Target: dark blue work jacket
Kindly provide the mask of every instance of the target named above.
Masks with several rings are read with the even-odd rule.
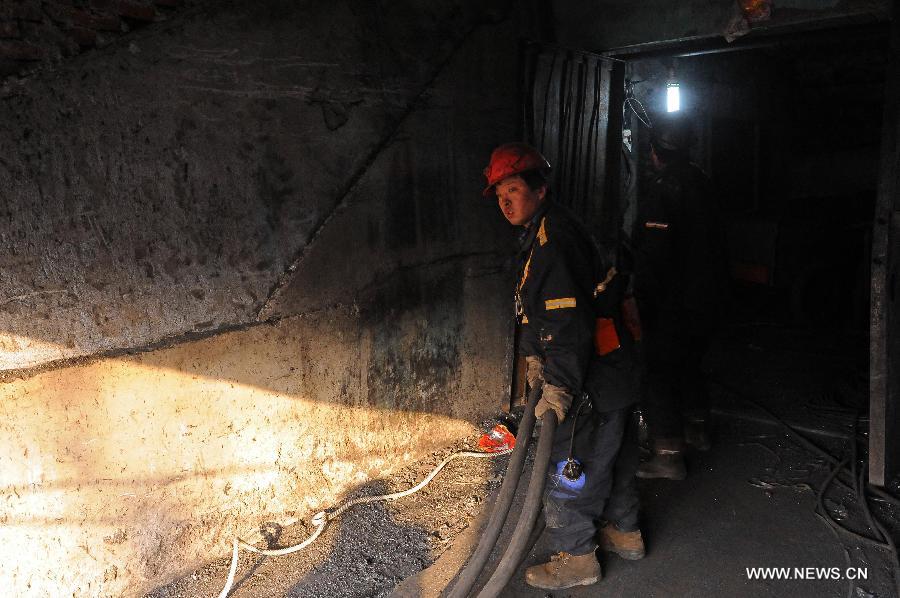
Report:
[[[597,283],[608,270],[587,231],[568,209],[548,198],[525,229],[520,242],[516,305],[521,326],[520,354],[540,356],[544,363],[544,378],[548,383],[565,388],[575,396],[586,390],[590,396],[595,410],[606,411],[623,407],[636,401],[636,371],[631,338],[621,321],[621,295],[624,290],[619,276],[612,280],[598,300],[594,295]],[[596,354],[594,339],[597,317],[609,317],[614,321],[622,347],[603,356]]]

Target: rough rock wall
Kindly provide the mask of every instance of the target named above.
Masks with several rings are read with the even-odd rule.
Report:
[[[20,596],[107,596],[145,591],[228,549],[230,538],[268,520],[287,521],[330,503],[361,483],[472,430],[471,423],[496,409],[509,391],[509,277],[503,266],[510,232],[495,207],[480,197],[480,171],[492,145],[514,137],[516,37],[524,32],[513,11],[477,2],[268,2],[211,2],[19,81],[9,80],[0,102],[0,368],[6,370],[0,390],[0,499],[5,504],[1,586]]]
[[[0,192],[4,225],[0,237],[0,369],[16,369],[100,351],[144,346],[161,339],[253,322],[284,272],[388,145],[409,115],[427,108],[429,85],[472,32],[504,13],[474,2],[415,3],[271,2],[221,2],[129,35],[111,46],[75,57],[54,71],[41,73],[7,89],[0,102]],[[466,169],[465,186],[448,188],[446,196],[477,189],[479,164],[498,134],[477,144],[438,150],[448,157],[468,151],[474,159],[458,160],[453,166]],[[470,113],[503,100],[514,110],[509,91],[467,88]],[[394,186],[389,202],[397,215],[384,237],[407,235],[404,190]],[[424,185],[456,185],[455,175],[432,167]],[[484,69],[475,62],[468,65],[463,79],[476,75],[485,86]],[[448,132],[435,128],[432,140],[446,146]],[[372,235],[360,229],[349,236]],[[475,238],[462,228],[461,238]]]
[[[171,17],[177,9],[186,3],[182,0],[3,0],[0,4],[0,76],[32,72],[52,65],[95,47],[104,47],[135,28]]]

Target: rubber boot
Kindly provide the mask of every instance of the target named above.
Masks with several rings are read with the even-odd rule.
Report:
[[[548,562],[527,568],[525,574],[525,580],[528,585],[536,588],[548,590],[559,590],[578,586],[591,585],[599,581],[602,577],[600,565],[593,551],[584,555],[577,556],[564,552],[551,556]]]
[[[641,560],[645,555],[645,548],[642,536],[640,530],[629,532],[623,532],[610,523],[608,523],[601,528],[599,533],[600,547],[603,551],[614,553],[627,560]]]
[[[686,467],[683,454],[684,442],[680,437],[670,439],[656,439],[654,443],[653,455],[650,460],[640,464],[636,474],[637,478],[648,479],[660,478],[674,480],[683,480],[686,476]]]

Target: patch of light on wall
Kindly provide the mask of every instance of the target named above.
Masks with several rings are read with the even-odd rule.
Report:
[[[667,112],[675,112],[680,110],[680,89],[678,83],[669,83],[667,86],[667,94],[666,98],[667,104]]]

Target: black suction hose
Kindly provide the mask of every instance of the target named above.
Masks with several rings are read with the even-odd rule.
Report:
[[[543,421],[530,481],[522,511],[506,551],[493,574],[479,594],[477,598],[495,598],[504,589],[521,562],[524,555],[529,546],[529,540],[542,506],[542,501],[557,422],[557,416],[553,410],[549,410],[542,417]]]
[[[542,509],[539,514],[536,522],[527,541],[524,553],[527,555],[534,547],[546,528],[546,522]]]
[[[538,383],[529,393],[523,417],[520,423],[515,444],[493,511],[476,548],[467,565],[460,574],[456,583],[447,598],[466,598],[482,571],[494,547],[506,521],[524,466],[528,445],[531,439],[535,421],[534,409],[541,396],[542,383]]]

